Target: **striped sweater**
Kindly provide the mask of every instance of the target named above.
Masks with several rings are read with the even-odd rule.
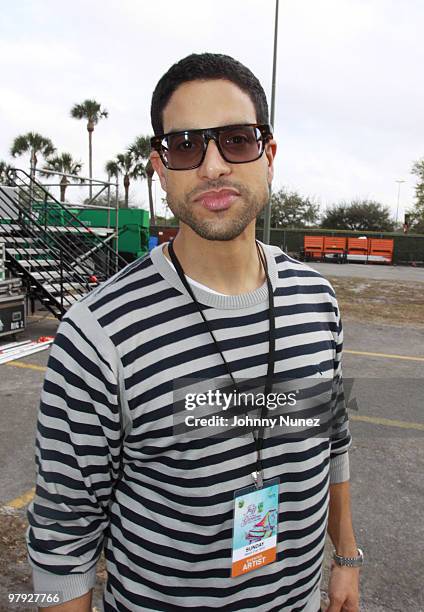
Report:
[[[134,262],[73,306],[62,320],[50,354],[39,410],[36,444],[37,483],[35,497],[28,510],[27,544],[36,592],[61,591],[66,602],[87,592],[95,583],[96,562],[104,548],[108,576],[104,594],[104,611],[116,611],[243,610],[316,612],[319,608],[319,587],[328,514],[329,483],[349,479],[348,448],[351,440],[346,419],[332,437],[297,440],[269,437],[264,439],[263,462],[265,479],[280,477],[279,521],[277,561],[236,578],[230,578],[233,492],[250,484],[256,456],[252,437],[178,440],[172,429],[173,381],[186,377],[224,377],[228,374],[196,307],[159,246],[143,259]],[[334,292],[328,281],[310,267],[287,256],[279,248],[264,246],[274,293],[276,321],[276,374],[292,377],[313,375],[318,372],[341,381],[342,326]],[[266,375],[269,330],[267,284],[251,293],[228,296],[191,286],[236,377],[246,379]],[[344,409],[343,386],[339,383],[337,401]]]

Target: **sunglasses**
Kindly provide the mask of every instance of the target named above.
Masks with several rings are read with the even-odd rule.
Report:
[[[272,138],[271,125],[249,124],[242,124],[204,129],[192,129],[154,136],[151,140],[151,147],[158,152],[165,167],[172,170],[188,170],[197,168],[202,164],[205,157],[209,141],[214,140],[221,156],[227,163],[238,164],[252,162],[260,158],[264,151],[266,142]]]

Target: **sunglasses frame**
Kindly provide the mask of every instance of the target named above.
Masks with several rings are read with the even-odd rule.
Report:
[[[227,163],[236,164],[249,163],[258,160],[264,153],[266,143],[273,138],[272,127],[268,124],[260,124],[254,123],[252,124],[234,124],[212,128],[198,129],[190,129],[166,133],[152,137],[150,141],[152,149],[157,151],[163,164],[167,169],[177,171],[183,171],[195,169],[201,166],[205,158],[209,141],[213,139],[221,156]],[[259,130],[261,135],[257,142],[262,141],[262,149],[256,158],[248,161],[231,161],[227,160],[219,142],[219,136],[222,131],[238,127],[253,127]],[[201,159],[198,164],[185,168],[171,168],[164,156],[162,142],[165,137],[189,133],[200,133],[203,137],[203,153]]]

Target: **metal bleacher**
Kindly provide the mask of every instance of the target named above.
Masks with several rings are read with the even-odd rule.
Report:
[[[69,307],[82,296],[126,265],[126,261],[110,246],[116,231],[111,227],[99,228],[88,227],[62,203],[57,200],[45,187],[24,171],[15,169],[10,175],[8,185],[0,187],[0,242],[4,242],[6,253],[6,266],[13,276],[22,278],[28,296],[33,304],[36,299],[40,300],[50,312],[60,319]],[[51,223],[49,212],[51,206],[60,211],[62,224]]]

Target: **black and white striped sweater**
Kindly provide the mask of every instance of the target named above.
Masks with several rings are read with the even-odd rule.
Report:
[[[349,479],[348,452],[350,437],[347,420],[331,439],[311,437],[302,441],[265,437],[263,455],[265,478],[280,477],[278,561],[234,579],[230,578],[233,492],[250,484],[256,450],[252,438],[178,440],[172,432],[173,381],[185,377],[226,377],[225,367],[197,310],[159,246],[143,259],[133,263],[71,308],[61,323],[51,351],[40,405],[36,445],[37,479],[36,496],[29,508],[28,548],[36,592],[62,591],[65,601],[82,595],[94,585],[96,562],[104,545],[108,574],[104,600],[104,611],[185,610],[317,611],[328,510],[328,484]],[[274,247],[264,246],[274,293],[277,332],[275,373],[290,377],[307,376],[317,372],[341,379],[342,326],[333,288],[320,274]],[[194,285],[194,293],[201,304],[236,378],[247,379],[266,375],[268,339],[267,284],[251,293],[229,296],[213,293]],[[112,495],[122,459],[123,472]],[[126,433],[122,450],[120,443],[121,425]],[[337,401],[344,406],[342,384]]]

